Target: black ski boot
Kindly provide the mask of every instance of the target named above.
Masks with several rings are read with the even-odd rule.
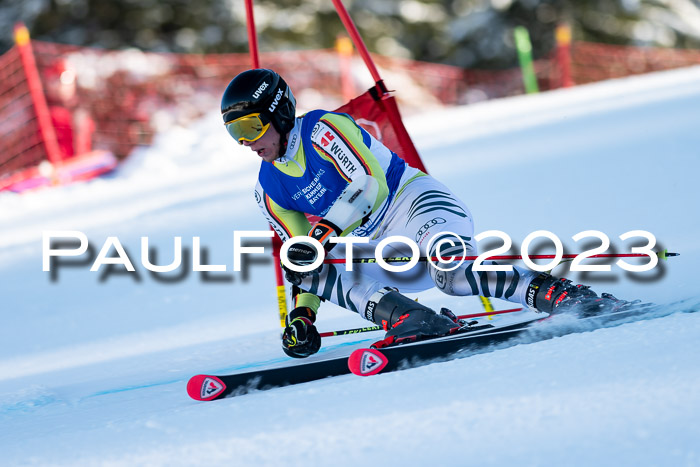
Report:
[[[386,332],[385,339],[374,344],[373,347],[378,348],[392,344],[410,342],[430,337],[436,337],[450,334],[458,330],[461,326],[454,314],[446,310],[439,315],[431,309],[389,288],[384,288],[373,295],[367,305],[365,312],[366,318],[381,326]]]
[[[550,274],[542,273],[533,280],[528,287],[527,294],[527,305],[541,312],[546,312],[550,314],[557,314],[573,310],[581,316],[586,316],[606,311],[606,312],[617,311],[628,305],[637,303],[617,299],[612,294],[604,293],[599,296],[587,286],[574,284],[569,280],[564,278],[558,279]]]

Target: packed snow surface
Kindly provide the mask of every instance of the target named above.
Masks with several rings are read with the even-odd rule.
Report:
[[[160,135],[153,147],[141,149],[114,175],[88,183],[21,194],[0,193],[0,280],[2,319],[0,330],[0,465],[12,465],[366,465],[700,465],[700,313],[683,313],[511,347],[466,358],[369,378],[350,375],[206,403],[191,401],[184,390],[189,377],[198,373],[223,374],[289,362],[281,350],[272,264],[268,254],[250,255],[243,272],[233,272],[233,231],[266,231],[252,194],[259,162],[255,155],[231,141],[215,113],[189,128],[177,128]],[[500,230],[512,237],[516,253],[528,233],[546,229],[560,237],[568,253],[596,247],[598,240],[572,241],[572,236],[587,229],[604,232],[611,240],[610,252],[626,252],[647,242],[618,238],[632,229],[651,231],[660,247],[682,253],[648,273],[625,272],[614,264],[610,272],[570,273],[566,264],[553,271],[625,299],[637,298],[689,310],[699,307],[700,221],[700,68],[689,68],[411,116],[405,123],[430,172],[453,189],[470,206],[478,232]],[[42,270],[42,232],[60,230],[81,231],[89,238],[88,254],[60,259],[48,273]],[[136,272],[127,273],[121,264],[91,272],[92,262],[112,236],[123,246]],[[317,323],[321,331],[365,325],[355,314],[324,303]],[[417,296],[431,306],[448,306],[460,314],[481,311],[478,298],[451,298],[430,290]],[[341,353],[379,338],[377,333],[326,339],[319,357]],[[151,263],[164,265],[174,261],[176,236],[182,239],[182,266],[170,273],[151,273],[142,265],[142,237],[147,237]],[[201,251],[201,264],[225,266],[225,272],[193,272],[193,250]],[[552,252],[544,239],[531,252]],[[499,246],[495,240],[484,240],[481,249]],[[496,308],[513,308],[502,301]]]

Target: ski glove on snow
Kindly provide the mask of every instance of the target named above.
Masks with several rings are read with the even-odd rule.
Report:
[[[288,314],[286,321],[287,325],[282,336],[282,344],[284,352],[289,356],[295,358],[304,358],[314,354],[321,348],[321,337],[313,323],[315,320],[315,312],[307,307],[297,307]]]

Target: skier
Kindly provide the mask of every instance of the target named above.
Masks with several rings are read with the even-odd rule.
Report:
[[[472,215],[465,204],[440,182],[408,164],[345,114],[315,110],[296,118],[294,96],[285,81],[273,70],[255,69],[240,73],[230,83],[222,96],[221,111],[226,129],[237,142],[250,148],[262,159],[255,196],[262,213],[283,241],[295,236],[308,236],[320,242],[329,257],[344,258],[345,248],[329,240],[349,235],[370,238],[369,243],[361,246],[371,251],[384,238],[397,235],[415,239],[422,256],[477,256]],[[317,353],[322,343],[314,323],[321,300],[328,300],[382,326],[386,331],[385,344],[450,334],[460,327],[455,315],[445,309],[439,313],[405,296],[402,292],[415,292],[437,287],[446,294],[457,296],[480,295],[502,299],[549,313],[581,304],[615,298],[605,293],[601,299],[586,286],[514,266],[510,272],[474,272],[468,260],[452,271],[423,263],[404,273],[389,273],[376,264],[360,264],[356,271],[347,271],[344,264],[325,264],[313,272],[297,272],[285,267],[285,277],[291,283],[294,307],[287,317],[282,339],[286,355],[301,358]],[[294,265],[311,265],[319,253],[308,243],[296,243],[288,250],[288,258]],[[393,252],[392,256],[412,256],[406,245],[393,244],[384,250]],[[305,214],[321,218],[312,225]]]

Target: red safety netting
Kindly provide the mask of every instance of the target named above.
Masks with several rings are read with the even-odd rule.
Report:
[[[28,167],[36,165],[48,158],[41,138],[37,120],[37,115],[33,105],[26,76],[23,69],[17,47],[16,46],[0,57],[0,174],[10,173]]]
[[[382,56],[372,54],[372,58],[378,66],[390,71],[399,71],[411,77],[412,81],[425,89],[429,89],[431,96],[437,99],[442,105],[464,105],[486,100],[524,94],[524,88],[522,74],[519,68],[503,70],[492,70],[462,69],[457,67]],[[548,90],[560,87],[560,73],[555,54],[550,57],[538,60],[534,64],[540,90]],[[399,91],[396,96],[402,104]],[[388,78],[386,82],[393,82]]]
[[[136,146],[149,144],[154,134],[173,125],[186,125],[199,116],[218,108],[221,93],[232,77],[250,67],[248,54],[224,54],[196,55],[140,52],[136,50],[114,51],[92,48],[80,48],[45,42],[33,41],[37,64],[47,90],[47,100],[50,106],[60,100],[61,77],[65,70],[71,70],[75,75],[73,107],[88,108],[95,125],[93,144],[95,148],[108,149],[120,157],[126,156]],[[316,93],[331,98],[330,105],[341,103],[339,92],[340,84],[337,53],[327,50],[293,52],[264,54],[264,64],[282,74],[297,94],[313,88]]]
[[[227,54],[195,55],[139,52],[135,50],[117,51],[70,46],[33,40],[37,65],[45,87],[49,106],[54,107],[63,105],[71,110],[82,109],[88,111],[95,125],[92,142],[96,149],[106,149],[123,158],[136,146],[149,144],[154,134],[172,125],[187,125],[194,119],[218,107],[220,94],[232,77],[250,67],[248,54]],[[262,54],[262,63],[280,73],[294,90],[301,110],[318,107],[333,108],[342,105],[346,100],[342,93],[341,57],[333,50],[310,50]],[[440,81],[439,92],[453,95],[440,98],[440,104],[456,103],[456,93],[461,92],[460,81],[461,70],[451,67],[405,61],[386,64],[394,74],[411,74],[417,84],[429,98],[433,96],[430,86]],[[354,88],[360,93],[371,84],[367,75],[364,81],[360,78],[354,80]],[[63,79],[67,70],[69,79]],[[69,82],[72,75],[76,81]]]
[[[224,54],[190,55],[144,52],[136,50],[117,51],[32,41],[36,63],[62,158],[91,149],[109,151],[121,158],[125,157],[137,146],[150,144],[155,134],[174,125],[186,126],[199,117],[218,108],[221,92],[232,77],[251,66],[249,54]],[[524,93],[520,69],[495,71],[465,70],[454,67],[372,55],[390,90],[396,89],[395,97],[404,114],[408,114],[431,106],[465,104]],[[361,94],[374,83],[357,57],[351,59],[352,65],[350,74],[344,58],[334,50],[308,50],[261,54],[261,63],[280,72],[294,89],[301,110],[316,108],[338,108],[349,100],[342,90],[347,88],[348,80],[363,104],[369,95]],[[16,46],[0,57],[0,177],[40,163],[48,158]],[[574,41],[570,48],[568,77],[577,84],[700,63],[700,51],[612,46]],[[561,50],[534,63],[541,91],[562,86]],[[376,123],[385,139],[389,133],[376,119],[364,117]],[[355,116],[361,115],[351,108],[360,102],[352,101],[344,109]],[[404,153],[398,146],[388,143],[390,147]]]
[[[571,64],[573,81],[577,84],[581,84],[638,74],[690,66],[700,64],[700,51],[696,50],[622,46],[582,42],[573,42],[571,48]]]

